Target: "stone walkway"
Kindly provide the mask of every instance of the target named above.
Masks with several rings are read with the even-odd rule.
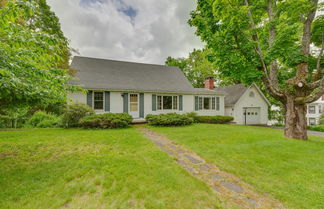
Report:
[[[212,188],[225,203],[241,208],[268,208],[266,209],[284,208],[279,202],[267,196],[255,192],[251,186],[245,183],[236,177],[219,169],[219,168],[212,164],[206,162],[203,158],[179,145],[176,145],[163,135],[149,129],[141,125],[135,126],[143,135],[149,139],[161,149],[176,159],[177,163],[183,168],[189,172],[190,174],[203,181]]]

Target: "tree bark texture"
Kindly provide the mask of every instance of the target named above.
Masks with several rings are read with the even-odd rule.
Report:
[[[286,111],[285,118],[285,128],[284,132],[286,137],[291,138],[299,139],[302,140],[306,140],[308,139],[307,134],[307,121],[306,116],[307,108],[306,104],[299,104],[295,102],[295,98],[293,97],[288,97],[285,106],[285,113]]]

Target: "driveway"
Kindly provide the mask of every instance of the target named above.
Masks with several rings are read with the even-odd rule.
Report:
[[[308,135],[316,136],[320,137],[324,137],[324,132],[312,131],[309,130],[307,131]],[[264,127],[269,127],[270,128],[283,130],[285,128],[281,127],[267,126]]]

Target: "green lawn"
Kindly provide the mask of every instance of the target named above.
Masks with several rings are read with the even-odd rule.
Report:
[[[234,174],[243,180],[251,184],[260,192],[268,193],[282,202],[288,207],[295,208],[324,208],[324,138],[314,137],[310,137],[310,141],[301,141],[284,138],[282,131],[267,128],[231,125],[196,124],[192,126],[172,128],[150,128],[164,134],[178,144],[185,146],[219,167],[224,170]]]
[[[203,183],[188,174],[178,166],[174,160],[169,157],[133,128],[118,130],[38,129],[15,131],[0,131],[0,208],[22,208],[26,209],[45,208],[216,208],[220,204],[215,194]]]

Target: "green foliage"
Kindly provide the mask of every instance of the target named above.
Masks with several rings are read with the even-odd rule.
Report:
[[[58,19],[46,4],[46,0],[39,0],[35,1],[29,0],[19,0],[15,1],[3,1],[0,10],[0,81],[0,108],[9,107],[18,104],[33,105],[54,103],[57,102],[66,102],[66,91],[75,89],[66,83],[69,79],[67,72],[68,61],[70,56],[69,51],[68,42],[60,29]]]
[[[78,127],[79,125],[80,119],[88,115],[94,114],[94,110],[87,105],[82,103],[75,103],[73,104],[67,105],[64,112],[62,116],[62,122],[63,126],[68,127]]]
[[[196,28],[196,33],[202,40],[207,43],[207,48],[211,49],[213,56],[217,58],[214,62],[222,76],[249,84],[260,81],[264,74],[260,69],[262,65],[258,54],[255,49],[258,43],[252,38],[257,33],[262,53],[267,67],[272,61],[276,60],[280,63],[278,77],[280,87],[285,90],[288,89],[285,81],[295,76],[298,64],[312,60],[314,57],[304,57],[301,52],[301,41],[304,19],[313,8],[313,1],[298,0],[276,1],[275,14],[274,21],[269,21],[267,9],[267,1],[260,0],[248,1],[254,24],[258,27],[251,29],[251,20],[248,14],[248,8],[242,3],[245,1],[231,0],[197,0],[197,7],[191,14],[190,25]],[[276,38],[271,46],[269,42],[269,28],[276,27]],[[323,32],[323,30],[318,30],[314,22],[314,30]],[[311,73],[314,66],[310,64],[309,67]],[[318,19],[322,19],[321,15]],[[322,25],[318,20],[318,24]]]
[[[193,122],[197,122],[196,119],[198,115],[196,112],[190,112],[185,114],[187,117],[188,115],[188,117],[193,119]]]
[[[85,128],[96,128],[109,129],[120,128],[124,128],[128,127],[131,123],[133,119],[132,116],[127,113],[104,113],[106,114],[102,114],[92,115],[86,116],[80,120],[80,125]]]
[[[220,76],[217,70],[217,67],[211,62],[212,58],[212,54],[210,50],[207,49],[199,50],[194,49],[194,51],[190,53],[188,58],[176,58],[168,57],[165,63],[166,65],[179,67],[187,78],[192,84],[193,86],[197,88],[202,87],[204,86],[204,82],[206,77],[213,76],[218,83],[226,84],[233,83],[228,80],[229,79],[224,78],[220,79]]]
[[[278,121],[279,124],[283,124],[284,120],[284,110],[285,109],[281,108],[278,110],[271,110],[271,109],[270,107],[268,111],[269,115],[268,113],[268,118],[269,120],[273,120]]]
[[[321,114],[319,121],[320,126],[321,125],[324,125],[324,114]]]
[[[189,125],[193,123],[193,119],[185,115],[174,113],[170,113],[166,114],[161,114],[157,115],[149,114],[146,116],[146,119],[149,125],[158,126],[180,126]]]
[[[316,131],[323,132],[324,132],[324,125],[320,125],[318,126],[308,126],[308,130]]]
[[[60,118],[55,115],[51,114],[41,111],[36,111],[33,116],[26,122],[25,127],[28,128],[48,128],[59,127],[61,124],[61,118]]]
[[[203,123],[216,124],[223,124],[228,123],[232,121],[233,121],[234,118],[230,116],[223,116],[217,115],[219,116],[196,116],[195,121],[199,123]]]
[[[324,41],[324,16],[320,16],[318,17],[317,17],[313,24],[312,31],[312,41],[317,47],[321,47]]]
[[[282,123],[275,123],[273,124],[272,125],[272,126],[277,127],[284,127],[284,124]]]
[[[28,107],[24,106],[12,106],[12,107],[0,110],[0,128],[21,128],[25,122],[28,118]]]

